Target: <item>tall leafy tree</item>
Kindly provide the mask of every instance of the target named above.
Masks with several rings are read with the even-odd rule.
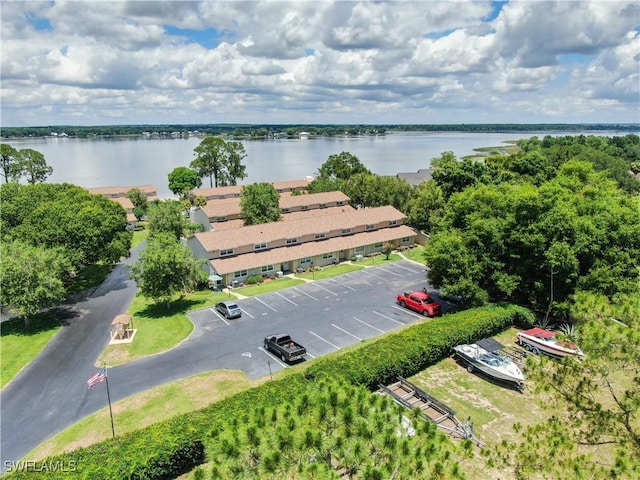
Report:
[[[5,183],[12,182],[17,182],[22,174],[22,164],[19,151],[7,144],[0,144],[0,169],[4,178]]]
[[[460,192],[470,186],[482,183],[492,183],[491,169],[483,162],[466,158],[462,160],[458,160],[452,152],[444,152],[440,157],[432,160],[432,168],[433,166],[432,178],[444,193],[447,199],[456,192]]]
[[[178,241],[181,237],[187,224],[187,220],[183,213],[183,209],[180,201],[170,200],[164,200],[151,205],[148,211],[148,228],[150,237],[163,233],[170,233]]]
[[[138,188],[134,188],[126,192],[126,196],[132,203],[135,209],[141,209],[142,211],[146,211],[149,205],[147,196],[143,191]]]
[[[64,282],[71,270],[71,263],[61,247],[49,248],[41,246],[34,246],[20,240],[14,240],[0,243],[0,258],[2,258],[2,267],[0,271],[0,303],[10,308],[13,313],[24,318],[25,327],[29,327],[29,318],[43,310],[60,304],[66,296],[66,290]]]
[[[323,178],[337,178],[345,181],[354,175],[363,173],[367,175],[371,173],[358,158],[358,157],[348,152],[344,152],[344,151],[339,154],[330,155],[326,161],[321,166],[318,171],[318,177]]]
[[[20,239],[27,243],[48,248],[63,247],[75,266],[79,267],[100,261],[111,263],[129,255],[132,234],[126,231],[126,212],[122,206],[101,195],[94,195],[79,187],[68,184],[46,184],[22,185],[9,183],[1,185],[0,192],[2,203],[0,218],[3,236],[9,239]]]
[[[190,164],[190,167],[194,169],[200,177],[209,177],[211,187],[215,187],[232,185],[236,185],[238,180],[246,179],[246,167],[240,162],[247,156],[243,145],[239,142],[226,142],[223,138],[210,136],[206,136],[194,150],[196,157]]]
[[[19,155],[23,173],[26,177],[29,184],[32,184],[44,182],[53,172],[53,168],[47,165],[46,161],[42,153],[32,149],[21,149]]]
[[[191,168],[185,167],[178,167],[168,174],[168,185],[170,190],[181,198],[184,198],[192,189],[199,188],[202,184],[201,177],[197,171]]]
[[[281,212],[279,205],[279,194],[271,183],[263,183],[257,183],[243,186],[240,205],[245,225],[251,225],[271,222],[280,220]]]
[[[132,265],[131,276],[137,284],[142,295],[158,302],[166,302],[169,309],[171,300],[177,293],[193,289],[196,284],[206,279],[206,273],[202,267],[202,261],[195,258],[189,248],[180,243],[173,234],[166,232],[157,232],[154,236],[150,237],[145,248],[141,253],[139,259]]]
[[[441,188],[432,180],[420,183],[409,200],[403,212],[407,215],[407,223],[414,228],[426,232],[434,232],[438,224],[439,220],[443,215],[446,202]]]

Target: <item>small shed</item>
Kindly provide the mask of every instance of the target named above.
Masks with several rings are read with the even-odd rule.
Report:
[[[112,322],[111,327],[111,340],[123,340],[128,339],[132,336],[133,332],[132,323],[132,316],[128,314],[121,314],[116,316]]]

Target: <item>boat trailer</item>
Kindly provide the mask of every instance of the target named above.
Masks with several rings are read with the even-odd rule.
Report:
[[[468,439],[481,448],[485,448],[487,446],[474,435],[473,426],[469,420],[463,423],[456,416],[454,410],[436,399],[426,392],[411,383],[402,377],[398,377],[398,381],[388,386],[379,385],[380,392],[390,396],[398,403],[409,409],[419,408],[423,417],[437,425],[437,427],[453,437],[461,439]]]

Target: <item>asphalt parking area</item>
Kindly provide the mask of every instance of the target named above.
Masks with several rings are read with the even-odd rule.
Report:
[[[409,261],[403,260],[379,266],[374,266],[333,278],[320,280],[282,290],[236,301],[243,313],[240,319],[227,320],[212,308],[190,312],[189,317],[196,325],[201,341],[205,341],[212,352],[221,351],[219,367],[242,370],[253,379],[290,366],[262,348],[264,337],[271,334],[285,333],[306,347],[308,359],[316,358],[423,319],[421,315],[401,307],[395,303],[396,294],[407,289],[420,290],[426,285],[426,273],[424,267]],[[441,302],[445,313],[452,308],[445,302]]]

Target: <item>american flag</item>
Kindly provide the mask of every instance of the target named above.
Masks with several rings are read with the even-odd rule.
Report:
[[[100,371],[93,375],[87,382],[88,388],[90,388],[95,385],[99,383],[101,383],[106,380],[107,375],[106,366],[103,366]]]

